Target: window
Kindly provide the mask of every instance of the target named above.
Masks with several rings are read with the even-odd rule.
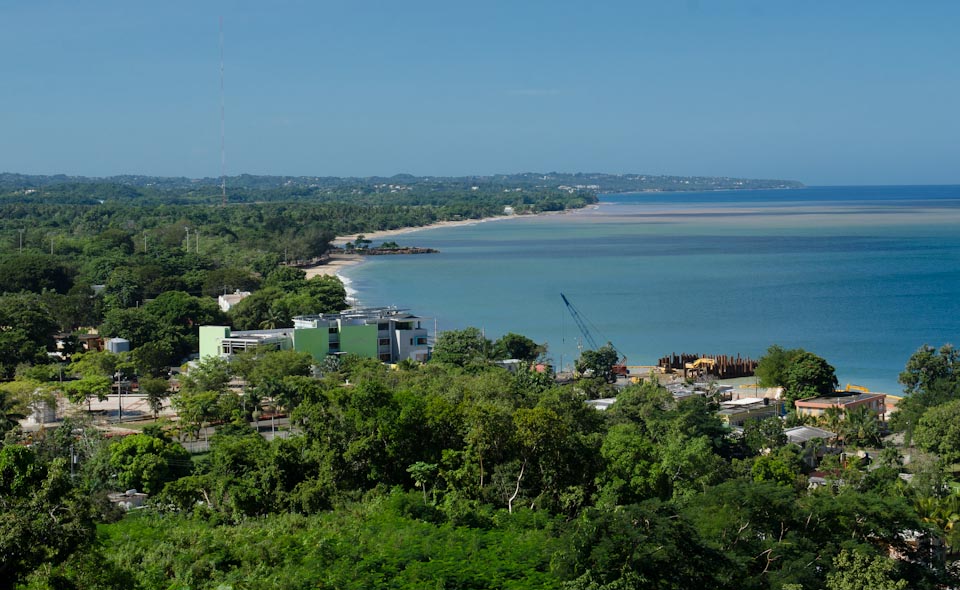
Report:
[[[388,338],[380,338],[379,341],[379,345],[381,346],[385,346],[390,345],[390,339]]]

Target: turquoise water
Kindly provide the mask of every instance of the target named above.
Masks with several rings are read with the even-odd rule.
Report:
[[[901,392],[896,378],[911,354],[921,345],[960,341],[960,187],[917,187],[815,187],[786,191],[627,194],[603,196],[598,207],[569,214],[499,220],[468,226],[415,231],[396,239],[399,243],[440,249],[440,254],[372,259],[345,272],[361,305],[398,305],[435,321],[441,330],[477,326],[493,339],[511,330],[548,344],[553,361],[568,366],[576,356],[580,336],[559,295],[563,292],[590,322],[597,342],[611,341],[634,364],[653,364],[662,355],[674,352],[760,356],[770,344],[806,348],[828,359],[836,368],[840,380],[891,393]]]

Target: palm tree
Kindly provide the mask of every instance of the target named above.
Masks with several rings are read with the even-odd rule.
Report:
[[[288,322],[287,321],[282,311],[276,307],[271,306],[265,318],[259,324],[260,329],[275,329]]]
[[[835,435],[836,439],[842,439],[842,426],[844,419],[844,413],[842,409],[836,406],[833,406],[826,408],[823,414],[820,418],[821,424],[828,430],[836,434]]]
[[[930,525],[942,540],[951,553],[960,545],[960,495],[955,494],[940,499],[932,496],[919,498],[915,501],[914,506],[922,521]]]
[[[876,413],[865,406],[854,408],[847,412],[845,419],[841,425],[845,442],[850,442],[858,446],[878,446],[881,442],[880,431]]]

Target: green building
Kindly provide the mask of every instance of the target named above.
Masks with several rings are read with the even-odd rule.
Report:
[[[421,325],[422,319],[393,307],[351,309],[339,313],[294,317],[294,328],[267,330],[233,331],[227,326],[200,326],[200,357],[219,356],[227,357],[242,351],[259,348],[308,352],[318,361],[328,355],[346,353],[393,363],[408,359],[421,362],[429,358],[428,332]]]

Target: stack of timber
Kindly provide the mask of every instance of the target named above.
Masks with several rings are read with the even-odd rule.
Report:
[[[722,355],[691,354],[685,353],[678,354],[674,353],[659,359],[658,366],[666,372],[684,371],[688,364],[694,363],[699,359],[707,358],[716,360],[713,366],[705,369],[706,374],[714,376],[720,379],[728,379],[753,376],[757,365],[758,361],[746,357]]]

